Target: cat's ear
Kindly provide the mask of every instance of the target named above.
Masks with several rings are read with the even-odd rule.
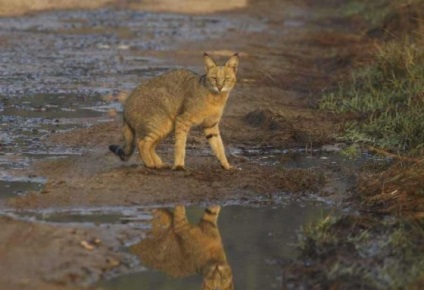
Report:
[[[234,73],[236,73],[238,66],[239,62],[239,58],[238,53],[235,53],[234,55],[230,57],[228,61],[226,62],[225,66],[233,69],[234,71]]]
[[[204,55],[204,59],[206,72],[207,72],[211,69],[217,66],[213,59],[205,52]]]

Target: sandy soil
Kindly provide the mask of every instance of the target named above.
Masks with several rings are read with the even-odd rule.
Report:
[[[101,278],[106,272],[118,267],[126,267],[130,260],[127,254],[118,252],[117,248],[121,246],[121,238],[134,237],[134,233],[128,233],[128,229],[124,230],[111,228],[107,230],[96,227],[88,227],[84,228],[35,223],[16,220],[9,217],[0,217],[1,230],[0,241],[0,284],[3,289],[69,289],[94,288],[90,286]]]
[[[332,45],[316,45],[311,41],[307,26],[308,8],[287,5],[283,7],[278,1],[250,5],[244,8],[245,1],[219,1],[212,11],[239,8],[234,11],[221,12],[223,17],[242,18],[249,14],[264,19],[268,29],[258,32],[232,31],[219,40],[185,43],[179,43],[176,51],[143,51],[142,55],[160,58],[179,66],[197,66],[198,72],[202,70],[201,55],[204,50],[223,59],[237,50],[242,55],[238,84],[231,96],[222,123],[222,135],[227,148],[231,152],[238,148],[248,148],[268,145],[283,148],[312,148],[333,142],[331,135],[338,129],[339,120],[315,109],[319,89],[331,80],[326,63],[321,55]],[[48,181],[45,190],[2,202],[0,206],[17,209],[64,208],[79,206],[138,205],[239,200],[281,192],[321,191],[325,183],[319,173],[305,169],[280,169],[256,163],[240,155],[229,155],[229,161],[238,169],[230,172],[222,170],[213,156],[200,132],[195,130],[190,136],[186,164],[188,170],[184,172],[160,171],[145,168],[135,154],[129,163],[122,163],[107,150],[107,146],[121,141],[119,115],[110,122],[61,134],[53,134],[46,142],[84,148],[84,155],[53,161],[39,161],[27,174],[46,177]],[[81,246],[81,241],[94,239],[93,232],[77,231],[50,225],[16,221],[9,218],[0,218],[0,261],[0,284],[10,285],[9,289],[78,289],[85,288],[101,276],[104,271],[119,265],[120,256],[114,249],[118,242],[98,234],[103,242],[91,252]],[[172,6],[168,3],[181,3],[176,1],[151,1],[146,4],[148,9],[182,12],[196,13],[210,11],[210,4],[218,1],[207,1],[199,7],[192,4]],[[24,1],[20,5],[1,12],[12,13],[52,8],[53,2],[47,1],[34,8]],[[168,162],[172,162],[172,138],[168,138],[158,150]],[[70,5],[57,4],[62,8],[88,6]],[[41,270],[40,264],[49,265]],[[106,1],[100,1],[96,4],[103,5]],[[284,32],[278,32],[284,26]]]
[[[35,1],[31,0],[20,0],[14,1],[0,0],[0,15],[10,16],[11,15],[19,15],[54,9],[92,9],[107,6],[153,11],[184,13],[196,14],[203,13],[210,13],[247,7],[247,0],[213,0],[215,1],[208,0],[204,1],[188,0],[179,1],[171,0],[152,0],[144,1],[114,0],[96,0],[92,1],[70,0],[58,0],[54,1],[50,0],[39,0]]]

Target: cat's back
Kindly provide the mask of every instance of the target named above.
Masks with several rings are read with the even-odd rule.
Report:
[[[149,80],[146,84],[146,86],[150,87],[163,86],[170,86],[175,85],[182,84],[193,79],[198,77],[199,75],[196,73],[190,70],[184,69],[178,69],[174,70],[171,70]]]
[[[125,107],[125,115],[128,121],[136,115],[141,114],[145,116],[149,115],[150,113],[159,114],[158,109],[162,110],[168,114],[172,115],[180,109],[186,98],[188,98],[196,92],[199,82],[200,76],[193,71],[182,69],[178,69],[167,72],[142,83],[131,93],[126,102]],[[155,109],[154,112],[150,110]]]
[[[151,95],[153,93],[166,93],[175,94],[182,91],[193,89],[193,85],[198,81],[199,75],[192,71],[184,69],[179,69],[177,70],[173,70],[153,78],[143,83],[141,83],[131,95],[132,97],[136,97],[140,95],[147,94]]]

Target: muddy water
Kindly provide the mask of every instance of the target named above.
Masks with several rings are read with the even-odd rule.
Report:
[[[222,207],[218,220],[218,228],[223,242],[224,250],[233,273],[235,289],[281,289],[282,278],[281,266],[284,260],[296,258],[295,244],[297,240],[297,234],[301,227],[317,220],[330,213],[332,209],[324,204],[310,201],[294,202],[287,200],[275,205],[262,206],[251,204],[246,206],[236,205],[226,205]],[[7,212],[20,219],[51,223],[74,227],[92,225],[106,228],[110,225],[120,225],[137,229],[142,242],[146,235],[146,231],[151,227],[152,215],[152,209],[140,207],[126,208],[111,208],[98,209],[77,209],[64,211],[48,210],[41,212]],[[165,272],[159,271],[140,261],[126,269],[115,273],[110,277],[98,284],[103,288],[112,290],[153,289],[199,289],[202,282],[202,277],[195,274],[182,278],[176,278]],[[197,224],[204,211],[204,207],[188,206],[186,210],[189,221],[193,224]],[[126,241],[126,246],[132,245],[135,241]],[[122,251],[128,251],[125,246]]]
[[[17,196],[23,194],[28,191],[39,191],[43,187],[43,183],[27,180],[29,181],[4,181],[0,180],[0,198],[5,198]]]
[[[296,254],[294,247],[297,231],[303,226],[323,216],[330,211],[328,207],[310,202],[305,202],[301,204],[293,203],[270,207],[260,207],[226,206],[222,208],[219,218],[219,229],[223,242],[226,255],[233,272],[235,289],[281,289],[281,260],[295,258]],[[203,279],[195,275],[184,278],[174,278],[165,273],[148,267],[142,261],[137,272],[116,277],[99,284],[105,289],[122,289],[131,290],[140,289],[141,285],[143,289],[199,289]],[[187,213],[189,220],[195,223],[201,216],[203,208],[189,207]]]

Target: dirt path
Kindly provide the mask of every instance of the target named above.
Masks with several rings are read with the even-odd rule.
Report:
[[[318,64],[327,48],[321,45],[317,46],[309,39],[311,26],[308,8],[275,1],[249,5],[243,8],[235,1],[239,10],[211,13],[207,21],[225,26],[227,22],[245,24],[236,26],[228,25],[224,30],[217,29],[206,37],[178,38],[165,49],[135,49],[128,51],[132,57],[153,58],[169,67],[188,67],[199,72],[203,70],[201,55],[205,51],[223,60],[235,51],[239,52],[241,57],[239,82],[232,94],[225,112],[221,128],[223,139],[230,153],[229,160],[238,169],[230,172],[222,170],[211,153],[200,131],[194,129],[188,141],[187,172],[159,171],[144,168],[136,155],[127,163],[122,163],[107,150],[107,145],[120,142],[120,117],[99,116],[89,127],[66,132],[50,134],[42,143],[83,151],[82,155],[62,159],[37,161],[27,170],[19,171],[22,175],[47,177],[47,184],[41,192],[35,192],[16,198],[0,201],[0,207],[19,210],[100,206],[141,205],[211,202],[224,203],[233,200],[253,199],[259,196],[268,196],[278,192],[302,193],[322,191],[325,185],[325,168],[318,170],[276,167],[245,156],[245,151],[254,148],[278,148],[283,149],[316,148],[333,142],[331,137],[338,127],[338,120],[314,109],[318,96],[317,92],[329,78]],[[67,228],[1,218],[0,249],[0,260],[7,261],[8,267],[0,269],[0,278],[13,289],[64,289],[85,288],[100,277],[106,271],[119,264],[120,255],[114,250],[119,242],[108,237],[103,230],[96,233],[103,242],[95,251],[90,251],[81,246],[81,241],[91,241],[95,238],[92,231],[73,231]],[[159,149],[165,160],[171,163],[173,149],[172,138],[168,138]],[[36,269],[40,262],[51,265],[42,274]],[[66,33],[82,33],[80,28],[71,28]],[[70,264],[74,267],[66,268],[62,273],[61,266]],[[25,250],[29,241],[33,250]],[[13,269],[21,268],[19,276]],[[13,251],[8,250],[13,243]]]
[[[198,130],[193,130],[188,143],[187,164],[188,171],[183,173],[168,170],[156,171],[144,168],[135,154],[130,163],[122,163],[107,151],[108,144],[121,143],[121,119],[118,115],[112,122],[69,132],[51,135],[45,143],[85,149],[83,156],[56,161],[38,161],[30,175],[47,177],[48,183],[42,194],[36,193],[8,201],[9,206],[39,207],[91,205],[112,205],[145,204],[161,202],[224,200],[231,198],[265,195],[278,191],[290,192],[314,189],[320,189],[315,184],[319,177],[307,171],[301,173],[297,170],[276,170],[269,166],[252,162],[237,153],[242,149],[256,147],[271,146],[283,149],[319,147],[332,142],[331,135],[337,128],[337,124],[333,118],[312,108],[316,100],[311,92],[317,91],[317,83],[326,79],[311,63],[318,48],[311,48],[309,43],[301,44],[307,36],[307,14],[305,9],[286,5],[285,9],[296,14],[287,19],[290,12],[269,13],[264,20],[260,9],[253,7],[238,11],[214,16],[240,21],[254,21],[261,29],[247,28],[243,31],[227,30],[206,41],[198,42],[183,39],[173,51],[137,51],[138,56],[158,58],[179,67],[192,67],[200,73],[203,69],[201,55],[204,50],[223,60],[235,51],[239,51],[241,58],[239,81],[229,100],[221,125],[223,138],[229,152],[233,152],[228,159],[239,169],[231,173],[221,170],[210,152],[206,141]],[[168,162],[172,163],[172,136],[158,149]],[[306,174],[304,188],[299,187],[299,182],[292,181]],[[230,50],[218,50],[227,46]]]

